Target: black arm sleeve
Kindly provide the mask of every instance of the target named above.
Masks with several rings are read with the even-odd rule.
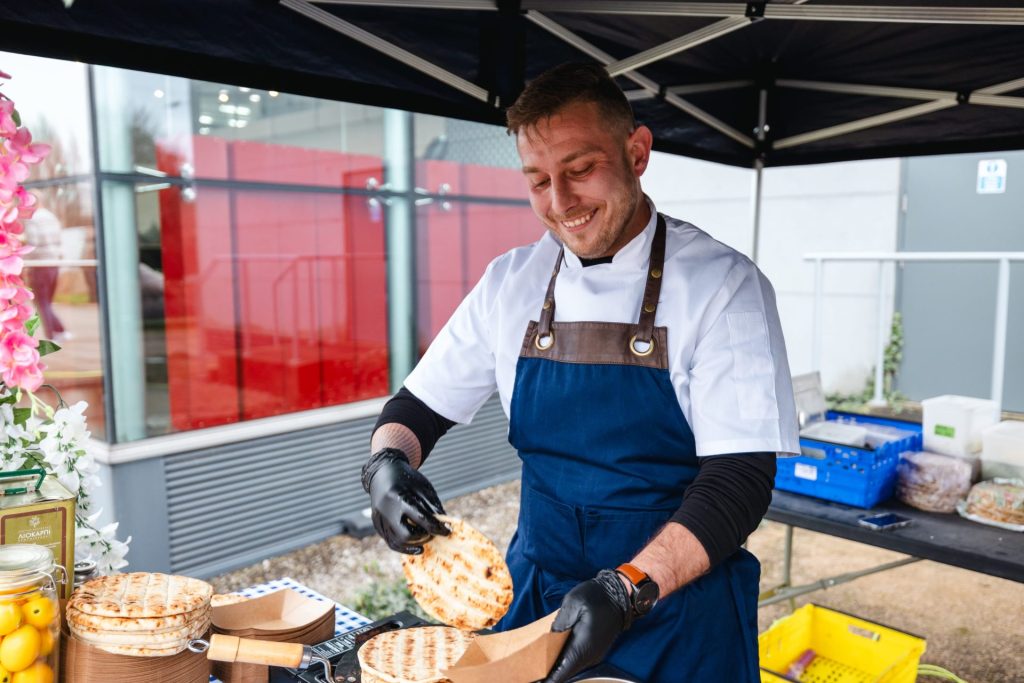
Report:
[[[748,453],[731,455],[699,457],[699,471],[693,482],[687,487],[682,504],[671,519],[691,531],[705,549],[710,559],[712,568],[736,551],[751,533],[755,530],[770,504],[776,469],[776,456],[772,453]]]
[[[374,427],[374,432],[384,424],[399,423],[409,428],[418,439],[421,449],[421,466],[438,440],[456,423],[438,414],[403,386],[385,405]]]

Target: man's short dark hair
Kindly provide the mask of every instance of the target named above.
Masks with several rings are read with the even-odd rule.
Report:
[[[528,129],[549,118],[568,105],[580,102],[591,102],[597,105],[606,123],[620,131],[626,137],[636,128],[634,116],[629,102],[603,66],[595,63],[566,63],[546,71],[530,82],[506,113],[508,132],[516,136],[522,128]]]

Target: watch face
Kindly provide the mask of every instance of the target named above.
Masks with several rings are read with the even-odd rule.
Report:
[[[637,589],[635,596],[634,603],[636,611],[641,615],[646,614],[654,607],[658,600],[660,592],[657,584],[652,581],[648,581]]]

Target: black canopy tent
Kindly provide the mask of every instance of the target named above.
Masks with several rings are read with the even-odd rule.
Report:
[[[0,4],[1,49],[500,123],[502,111],[531,77],[563,61],[597,60],[608,65],[632,100],[639,119],[653,129],[658,150],[747,167],[791,165],[851,159],[1024,148],[1024,8],[1018,0],[985,0],[984,5],[946,0],[859,0],[855,5],[835,0],[780,2],[569,0],[186,0],[78,0],[67,10],[60,0],[3,0]]]
[[[855,159],[1024,148],[1024,8],[1019,0],[985,0],[984,6],[948,0],[800,0],[738,3],[725,0],[315,0],[76,0],[68,10],[60,0],[0,0],[0,49],[430,113],[501,124],[503,109],[532,77],[564,61],[595,60],[606,65],[630,96],[638,119],[653,129],[657,150],[756,169],[752,244],[758,245],[762,168]]]

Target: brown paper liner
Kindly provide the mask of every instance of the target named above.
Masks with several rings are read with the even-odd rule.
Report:
[[[70,683],[208,683],[211,667],[205,655],[186,651],[167,657],[140,657],[112,654],[74,638],[65,628],[61,635],[61,682]]]
[[[214,627],[213,632],[222,634],[275,642],[297,642],[311,646],[334,637],[335,617],[333,609],[318,621],[291,631],[271,634],[257,632],[250,629],[230,630]],[[269,666],[239,663],[212,662],[212,674],[225,683],[267,683],[269,679]]]
[[[301,643],[307,645],[314,645],[334,637],[335,613],[333,603],[329,606],[321,601],[316,601],[290,589],[286,588],[247,601],[215,607],[212,614],[213,633],[266,641]],[[227,683],[267,683],[269,679],[269,666],[242,663],[212,662],[213,675]]]

